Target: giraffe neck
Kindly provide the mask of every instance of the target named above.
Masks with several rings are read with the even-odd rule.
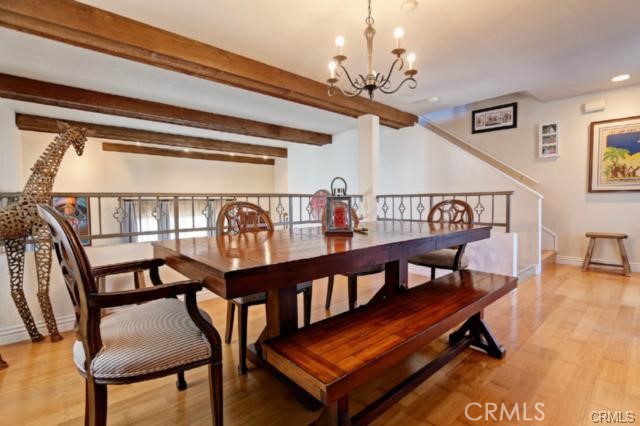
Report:
[[[55,178],[62,159],[71,143],[67,138],[62,138],[58,135],[49,145],[32,168],[32,173],[26,184],[22,193],[22,198],[28,198],[36,202],[48,202],[52,191]]]

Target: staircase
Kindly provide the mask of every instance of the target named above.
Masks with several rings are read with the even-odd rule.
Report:
[[[556,258],[557,252],[554,250],[542,250],[541,253],[541,270],[545,270],[548,265],[555,264],[556,262]]]

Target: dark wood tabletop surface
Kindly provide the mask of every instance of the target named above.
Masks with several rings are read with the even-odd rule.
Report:
[[[277,288],[291,286],[298,283],[398,260],[437,249],[490,237],[490,226],[463,225],[415,222],[380,221],[360,224],[368,230],[367,234],[356,233],[351,237],[325,236],[320,227],[299,228],[292,232],[285,230],[269,232],[247,233],[237,236],[204,237],[153,242],[154,254],[164,259],[168,265],[189,278],[202,280],[207,288],[222,297],[228,299]]]

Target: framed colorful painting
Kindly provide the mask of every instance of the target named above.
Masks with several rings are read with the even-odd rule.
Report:
[[[590,155],[589,178],[589,192],[636,191],[640,191],[640,116],[594,122],[590,123]]]
[[[80,238],[81,242],[84,246],[91,246],[91,239],[82,239],[82,236],[91,235],[90,205],[88,197],[82,196],[67,197],[61,196],[54,196],[52,200],[54,209],[64,216],[72,226]]]

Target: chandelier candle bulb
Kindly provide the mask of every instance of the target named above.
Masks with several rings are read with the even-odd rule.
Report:
[[[413,70],[414,68],[414,63],[416,59],[416,55],[413,53],[411,53],[407,55],[407,60],[409,65],[408,68],[409,70]]]
[[[328,65],[328,68],[330,72],[330,78],[335,78],[336,63],[335,61],[331,61]]]
[[[396,49],[400,49],[401,47],[401,41],[404,35],[404,31],[403,28],[399,27],[395,29],[393,35],[396,40]]]
[[[344,37],[340,35],[336,37],[335,43],[338,49],[338,55],[342,55],[343,53],[343,48],[345,41]]]

